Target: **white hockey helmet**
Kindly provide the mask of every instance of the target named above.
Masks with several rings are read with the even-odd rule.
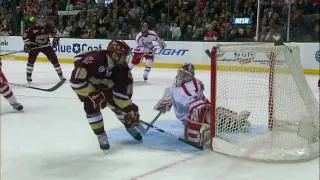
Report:
[[[176,79],[176,84],[177,86],[181,86],[183,83],[191,81],[194,77],[195,73],[195,69],[193,64],[191,63],[185,63],[178,69]]]

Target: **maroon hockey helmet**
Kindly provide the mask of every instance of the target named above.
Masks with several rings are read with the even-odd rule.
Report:
[[[130,49],[131,49],[128,44],[121,40],[113,40],[108,44],[107,49],[107,54],[114,62],[118,62],[122,58],[126,59],[127,57],[130,53]]]
[[[45,26],[46,20],[45,21],[45,16],[43,15],[38,15],[37,18],[37,25],[40,26]]]

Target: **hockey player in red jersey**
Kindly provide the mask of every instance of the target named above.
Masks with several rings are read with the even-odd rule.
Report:
[[[148,29],[148,23],[144,21],[141,28],[141,32],[137,34],[136,39],[137,47],[135,48],[135,52],[130,63],[129,64],[130,69],[132,69],[137,65],[145,58],[146,60],[146,64],[144,72],[143,77],[145,81],[148,80],[148,76],[153,64],[154,60],[154,49],[155,45],[152,43],[156,41],[160,47],[161,48],[165,48],[165,44],[163,40],[159,38],[159,37],[155,32]]]
[[[133,82],[132,75],[127,63],[127,59],[131,48],[123,41],[117,40],[112,40],[108,45],[107,50],[103,50],[87,52],[86,53],[75,56],[75,67],[72,73],[70,81],[72,88],[84,105],[84,109],[88,121],[93,131],[97,136],[101,149],[106,150],[110,148],[107,135],[104,128],[104,121],[100,110],[109,107],[114,112],[116,116],[124,125],[129,134],[137,140],[141,140],[142,138],[141,134],[136,130],[136,126],[139,125],[139,115],[138,106],[131,101],[133,90]]]
[[[37,57],[40,52],[46,55],[47,57],[54,67],[54,68],[58,75],[61,80],[66,80],[63,75],[56,53],[55,53],[53,48],[55,48],[59,43],[59,38],[57,34],[57,32],[55,28],[51,26],[51,24],[45,22],[45,17],[40,15],[37,19],[37,21],[36,25],[31,26],[25,30],[24,35],[23,33],[24,49],[29,55],[26,69],[27,79],[28,83],[32,82],[32,74],[34,67],[35,62]],[[49,36],[53,37],[52,45],[50,42]]]
[[[211,105],[204,95],[204,85],[201,80],[195,77],[195,72],[193,64],[189,63],[185,63],[178,71],[174,83],[170,87],[166,88],[162,98],[157,103],[154,108],[159,111],[166,112],[170,110],[173,105],[174,107],[175,113],[178,120],[182,121],[185,127],[185,139],[190,142],[198,146],[202,146],[210,142],[210,124],[211,120],[210,117]],[[217,107],[216,113],[219,120],[218,129],[223,129],[230,132],[241,131],[247,131],[250,125],[247,119],[250,114],[248,111],[244,111],[237,113],[231,110],[221,107]]]
[[[2,70],[2,66],[1,57],[0,58],[0,94],[2,94],[5,99],[9,102],[12,107],[18,111],[22,111],[23,110],[23,106],[19,103],[18,103],[16,98],[12,90],[11,89],[10,85],[9,85],[7,80]]]

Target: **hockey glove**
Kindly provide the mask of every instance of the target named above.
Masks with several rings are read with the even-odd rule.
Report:
[[[166,45],[163,39],[160,39],[158,42],[161,49],[163,49],[167,46]]]
[[[101,108],[99,109],[104,109],[107,105],[107,101],[105,93],[97,91],[95,92],[89,93],[88,97],[92,104],[94,109]]]
[[[153,54],[153,50],[146,48],[145,47],[142,51],[143,54],[148,55],[152,55]]]
[[[161,101],[161,99],[158,103],[158,104],[155,105],[154,109],[158,111],[160,111],[164,113],[170,111],[173,104],[173,101],[171,100],[165,100]]]
[[[31,46],[30,45],[26,45],[25,43],[24,48],[24,52],[29,53],[31,48]]]
[[[54,37],[56,38],[53,38],[52,45],[53,48],[56,48],[58,46],[59,42],[59,38],[58,37]]]
[[[170,111],[171,108],[174,103],[174,101],[172,93],[170,88],[168,86],[164,91],[164,92],[161,98],[154,107],[154,109],[160,111],[164,113],[168,111]]]
[[[138,106],[133,103],[132,104],[125,108],[124,111],[126,114],[124,118],[123,123],[124,124],[126,128],[135,126],[139,124],[140,119]]]

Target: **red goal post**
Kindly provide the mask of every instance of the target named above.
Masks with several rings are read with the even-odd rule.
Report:
[[[211,121],[212,150],[225,154],[252,159],[256,159],[268,161],[289,161],[311,159],[319,157],[319,103],[315,98],[305,78],[301,64],[299,46],[294,43],[276,45],[272,43],[241,43],[236,44],[219,44],[211,49],[211,100],[212,104]],[[232,118],[221,115],[219,108],[229,109],[233,116]],[[247,112],[250,116],[241,116]]]

